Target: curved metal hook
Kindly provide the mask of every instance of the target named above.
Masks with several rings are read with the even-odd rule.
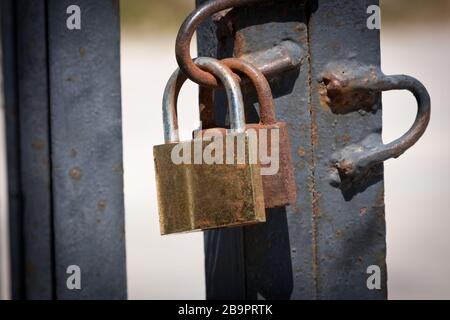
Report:
[[[369,136],[360,143],[348,146],[332,155],[332,165],[340,174],[332,173],[332,183],[337,186],[341,184],[341,179],[357,179],[365,174],[373,167],[391,158],[397,158],[416,143],[421,137],[425,131],[429,123],[431,110],[431,99],[426,89],[421,82],[412,77],[404,75],[398,75],[386,76],[377,68],[369,68],[369,71],[363,76],[353,78],[335,79],[329,82],[326,89],[336,91],[366,90],[376,92],[395,90],[408,90],[413,94],[417,101],[418,108],[416,117],[413,125],[403,136],[388,144],[380,144],[378,138],[373,135]]]
[[[235,7],[239,7],[254,3],[268,1],[266,0],[211,0],[196,8],[185,20],[179,30],[176,41],[176,46],[175,50],[176,54],[176,58],[181,70],[193,81],[203,86],[212,87],[220,86],[216,78],[211,74],[199,68],[192,60],[190,53],[190,45],[192,37],[199,25],[210,16],[223,10]]]

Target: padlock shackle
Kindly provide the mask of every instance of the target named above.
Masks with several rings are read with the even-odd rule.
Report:
[[[266,125],[271,125],[276,124],[277,120],[276,119],[275,108],[271,88],[267,79],[261,71],[256,67],[250,63],[242,59],[236,58],[227,58],[220,61],[227,66],[234,72],[242,73],[247,76],[255,87],[259,103],[260,123]]]
[[[259,69],[249,62],[239,58],[227,58],[219,61],[229,67],[236,75],[241,74],[245,75],[252,83],[256,90],[259,106],[259,110],[260,124],[265,125],[273,125],[277,123],[274,103],[271,88],[267,79]],[[214,88],[210,87],[203,87],[204,93],[210,97],[213,95]],[[213,123],[212,112],[208,114],[209,119],[206,120]],[[243,87],[243,83],[241,78],[237,78]],[[212,107],[208,103],[206,107]]]
[[[202,57],[195,59],[195,64],[215,75],[222,83],[227,95],[230,119],[230,124],[231,132],[239,133],[245,131],[245,115],[243,98],[239,82],[234,76],[230,68],[213,58]],[[166,86],[163,97],[163,114],[164,136],[165,143],[176,143],[180,141],[178,129],[177,106],[178,96],[182,86],[187,78],[180,69],[177,69],[170,78]]]

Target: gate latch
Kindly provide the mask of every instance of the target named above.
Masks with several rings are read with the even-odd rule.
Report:
[[[377,104],[380,92],[394,90],[408,90],[413,94],[417,101],[418,108],[416,117],[413,125],[403,136],[388,144],[383,144],[378,133],[374,133],[368,136],[359,143],[350,145],[335,152],[330,158],[331,168],[330,181],[333,186],[345,189],[351,186],[354,182],[359,181],[370,175],[377,165],[391,158],[397,158],[416,143],[421,137],[427,128],[430,118],[430,97],[426,89],[421,82],[412,77],[404,75],[385,75],[377,66],[341,67],[346,64],[339,64],[331,67],[322,77],[323,87],[323,97],[335,113],[345,113],[369,108]]]

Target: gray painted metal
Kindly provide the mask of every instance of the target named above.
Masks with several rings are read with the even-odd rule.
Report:
[[[120,78],[120,37],[118,1],[43,1],[20,0],[15,2],[7,0],[2,2],[2,32],[8,155],[8,170],[11,248],[12,291],[14,299],[126,299],[126,290],[121,119]],[[82,30],[68,30],[66,26],[67,7],[74,4],[81,8]],[[78,265],[81,269],[81,290],[68,290],[66,269],[71,265]]]
[[[15,9],[15,1],[11,0],[4,0],[0,2],[1,6],[2,51],[5,118],[7,150],[8,192],[9,228],[11,269],[11,296],[13,300],[24,298],[25,290],[23,254],[22,203],[21,183],[20,174],[20,155],[19,118],[17,84],[16,55],[16,41],[15,37],[16,33],[15,17],[14,13]]]
[[[45,1],[25,0],[17,0],[16,4],[17,38],[18,101],[20,108],[19,118],[20,126],[21,176],[23,199],[24,260],[25,268],[25,295],[27,299],[51,299],[53,295],[53,247],[52,236],[53,232],[51,210],[51,195],[49,147],[49,114],[48,110],[47,57],[46,11]]]
[[[313,4],[309,27],[312,69],[311,74],[311,104],[313,133],[314,171],[314,213],[317,273],[317,294],[319,299],[387,299],[386,279],[387,279],[385,259],[386,255],[383,169],[381,164],[370,179],[366,179],[365,183],[345,192],[332,186],[329,180],[330,159],[334,151],[361,141],[371,134],[376,133],[381,144],[382,116],[380,99],[373,112],[351,112],[347,114],[335,114],[321,103],[321,81],[320,76],[331,63],[340,62],[379,66],[380,62],[379,31],[367,29],[367,6],[378,5],[378,1],[367,0],[344,2],[335,0],[317,1]],[[367,277],[366,269],[371,265],[377,265],[381,268],[382,290],[368,290],[366,285]]]
[[[298,194],[297,204],[290,207],[268,210],[268,223],[262,225],[205,232],[205,257],[207,293],[207,299],[235,298],[298,299],[386,299],[386,287],[384,197],[382,166],[379,166],[374,178],[347,193],[333,187],[329,180],[330,159],[334,151],[361,140],[375,131],[381,140],[381,100],[373,113],[354,112],[346,114],[336,114],[322,105],[320,90],[322,85],[320,76],[332,61],[350,61],[377,66],[380,62],[379,31],[366,28],[367,7],[379,1],[356,1],[320,0],[309,2],[305,8],[299,1],[278,1],[272,4],[231,10],[221,21],[210,21],[199,28],[198,37],[199,56],[211,56],[220,58],[268,49],[286,39],[297,43],[307,54],[298,69],[271,78],[278,118],[288,123],[292,144]],[[366,267],[377,264],[382,270],[382,289],[370,291],[366,285]],[[252,105],[255,100],[253,92],[245,90],[247,122],[257,122],[257,114]],[[215,102],[216,120],[223,124],[225,120],[223,93],[217,92]],[[228,30],[236,32],[236,36]]]
[[[120,66],[120,34],[119,1],[103,0],[48,0],[47,4],[51,137],[52,181],[55,257],[56,299],[126,299],[126,277],[122,149]],[[75,4],[81,8],[81,30],[70,30],[66,27],[67,7]],[[68,290],[66,268],[74,264],[81,268],[81,290]]]
[[[126,291],[121,116],[120,71],[120,34],[118,1],[58,1],[4,0],[2,4],[2,31],[8,158],[9,206],[10,216],[12,289],[14,299],[126,299]],[[68,30],[66,26],[67,7],[74,4],[81,8],[83,30]],[[81,269],[81,290],[68,290],[66,284],[69,275],[66,271],[69,265],[78,265]]]

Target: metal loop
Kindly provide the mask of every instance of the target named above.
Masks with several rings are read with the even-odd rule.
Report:
[[[418,108],[416,118],[411,128],[400,138],[386,145],[384,145],[378,150],[368,154],[365,160],[368,164],[382,162],[391,158],[396,158],[403,154],[408,149],[414,145],[418,141],[425,131],[429,123],[431,111],[431,100],[428,92],[421,82],[412,77],[403,75],[396,75],[394,76],[384,76],[377,82],[372,85],[369,83],[365,86],[369,89],[382,91],[399,90],[408,90],[413,94],[417,101]]]
[[[416,143],[421,137],[425,131],[429,123],[431,110],[431,99],[426,89],[421,82],[416,79],[409,76],[399,75],[387,76],[378,71],[367,77],[356,79],[350,79],[347,83],[348,88],[357,90],[359,89],[375,91],[408,90],[413,94],[417,101],[418,108],[416,118],[413,125],[403,136],[392,142],[387,144],[380,144],[376,142],[374,138],[370,136],[360,143],[356,145],[349,146],[337,152],[332,158],[332,160],[342,176],[355,176],[363,174],[370,168],[391,158],[397,158]]]
[[[243,98],[239,83],[234,77],[233,72],[225,65],[213,58],[207,58],[203,57],[195,60],[196,64],[212,73],[222,82],[227,94],[230,118],[230,126],[232,132],[244,132],[245,128],[245,119]],[[163,97],[163,112],[164,134],[165,143],[175,143],[179,142],[177,111],[177,101],[180,89],[188,77],[179,69],[177,69],[170,78],[166,86]]]
[[[239,7],[259,2],[268,1],[266,0],[211,0],[195,9],[185,20],[179,30],[176,41],[176,47],[175,49],[177,62],[180,68],[187,76],[191,80],[203,86],[210,87],[218,87],[219,85],[216,78],[211,74],[202,70],[194,63],[190,54],[190,45],[193,34],[201,23],[206,19],[212,15],[223,10],[235,7]]]

